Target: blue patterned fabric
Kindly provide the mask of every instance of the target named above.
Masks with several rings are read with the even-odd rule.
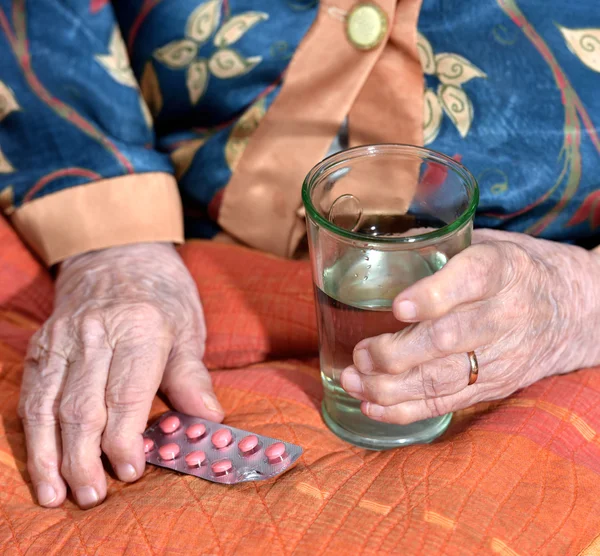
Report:
[[[285,69],[316,16],[316,0],[114,0],[35,0],[9,0],[0,0],[0,204],[7,214],[24,203],[63,189],[130,173],[157,171],[176,173],[184,205],[187,236],[211,237],[218,229],[210,208],[216,196],[227,184],[248,140],[279,92]],[[424,0],[419,21],[419,49],[426,74],[425,144],[450,156],[459,155],[481,184],[481,203],[476,223],[480,226],[498,227],[560,240],[599,238],[600,226],[600,15],[595,0],[582,0],[568,8],[560,1],[516,0]]]
[[[476,225],[520,231],[558,240],[566,240],[600,234],[600,94],[600,10],[594,1],[583,1],[569,6],[557,1],[548,2],[503,0],[476,2],[424,0],[418,29],[429,42],[436,56],[451,53],[461,56],[478,70],[479,74],[458,85],[466,97],[451,102],[461,102],[467,99],[472,103],[472,123],[464,138],[449,115],[453,113],[449,106],[444,107],[439,134],[428,146],[451,156],[457,154],[478,179],[481,195]],[[446,64],[426,77],[426,85],[440,97],[438,89],[446,81],[456,84],[462,79],[451,80],[459,71]],[[593,124],[585,124],[587,115]],[[580,33],[580,28],[592,28]]]

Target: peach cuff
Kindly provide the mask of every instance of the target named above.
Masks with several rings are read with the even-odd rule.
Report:
[[[11,216],[12,223],[25,241],[49,266],[74,255],[115,246],[141,242],[165,242],[182,243],[184,239],[182,207],[176,180],[172,175],[165,173],[146,173],[124,176],[103,180],[62,190],[31,201],[16,209]]]

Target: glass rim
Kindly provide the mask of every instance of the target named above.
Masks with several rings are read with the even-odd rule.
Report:
[[[341,151],[326,158],[312,168],[304,180],[302,188],[302,200],[308,216],[321,227],[336,235],[348,239],[368,243],[405,244],[423,243],[447,236],[458,230],[474,216],[479,200],[479,189],[476,179],[470,171],[459,162],[439,152],[423,147],[407,144],[384,143],[355,147]],[[420,155],[420,158],[441,163],[448,167],[461,177],[471,195],[468,206],[456,219],[442,227],[430,232],[408,236],[397,237],[373,236],[340,228],[325,218],[318,212],[311,199],[311,192],[318,183],[318,179],[324,172],[352,159],[373,157],[382,153]]]

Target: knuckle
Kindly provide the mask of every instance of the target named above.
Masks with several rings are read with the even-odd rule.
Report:
[[[106,407],[111,411],[122,414],[130,414],[139,412],[141,408],[145,405],[151,396],[145,385],[139,386],[132,384],[125,385],[121,383],[117,383],[107,386],[105,399]]]
[[[70,316],[62,316],[52,317],[45,325],[46,330],[41,342],[41,345],[56,352],[61,350],[68,341],[67,339],[72,336],[69,332],[72,332],[73,324]]]
[[[392,389],[388,383],[381,379],[384,377],[367,377],[367,379],[363,379],[363,396],[369,401],[381,405],[390,405],[389,400],[393,396]]]
[[[56,477],[59,473],[59,462],[54,458],[49,458],[47,453],[28,453],[27,466],[28,473],[33,477]]]
[[[383,371],[388,371],[393,368],[395,357],[394,358],[395,346],[399,340],[399,335],[395,334],[382,334],[382,335],[372,338],[369,347],[369,352],[376,367]]]
[[[30,339],[28,343],[27,352],[27,359],[38,361],[39,357],[40,346],[44,345],[43,338],[45,331],[44,326],[37,331],[33,335]]]
[[[443,307],[447,302],[446,296],[440,284],[437,283],[428,289],[428,293],[429,301],[431,307]]]
[[[399,425],[408,425],[418,420],[414,415],[414,413],[404,404],[398,404],[393,410],[393,418],[387,420]]]
[[[446,414],[451,411],[450,402],[446,398],[442,397],[435,397],[428,399],[424,400],[426,414],[424,418],[433,418],[441,416]]]
[[[33,425],[46,425],[56,423],[57,407],[57,401],[48,395],[45,391],[33,391],[21,396],[18,407],[18,415],[25,423]]]
[[[131,318],[138,322],[145,323],[156,326],[157,325],[162,325],[166,323],[166,317],[163,310],[158,306],[150,302],[140,302],[131,307]]]
[[[422,388],[426,399],[432,399],[453,394],[466,386],[466,381],[468,377],[468,373],[462,365],[459,370],[458,365],[442,364],[438,365],[429,365],[425,368],[421,368]]]
[[[60,466],[60,474],[69,482],[78,477],[81,482],[81,475],[85,465],[81,458],[80,454],[76,454],[65,452]]]
[[[111,331],[111,343],[125,344],[132,348],[147,346],[150,342],[154,345],[166,345],[172,341],[174,330],[180,323],[175,324],[174,319],[170,319],[167,313],[157,305],[149,302],[143,302],[122,307],[109,318]]]
[[[66,332],[61,334],[54,332],[56,324],[48,322],[37,333],[33,335],[28,344],[25,362],[31,366],[33,364],[41,375],[45,376],[49,368],[57,365],[61,360],[66,363],[69,359],[68,351],[70,347]]]
[[[443,389],[444,388],[440,388],[440,384],[437,379],[438,378],[436,374],[428,371],[421,366],[417,369],[419,370],[421,376],[423,392],[425,399],[429,398],[433,398],[442,395]]]
[[[51,334],[58,334],[62,333],[70,328],[71,324],[71,320],[70,316],[62,315],[58,315],[53,317],[48,321],[47,325]]]
[[[29,342],[26,355],[26,363],[32,363],[38,365],[42,362],[49,353],[49,349],[46,342],[44,336],[40,333],[38,333],[32,337]]]
[[[86,431],[97,431],[104,428],[106,420],[106,410],[102,399],[96,394],[85,392],[73,392],[64,395],[59,407],[59,417],[62,427],[69,427],[79,429]]]
[[[436,356],[444,356],[453,353],[455,348],[458,344],[459,338],[459,329],[455,318],[451,315],[448,317],[432,321],[427,328],[430,343]]]
[[[127,435],[114,433],[108,434],[105,433],[102,438],[101,443],[102,451],[106,453],[109,457],[113,457],[117,455],[128,454],[134,449],[134,444],[131,437]]]
[[[79,325],[78,335],[80,340],[84,347],[100,348],[106,346],[106,330],[102,318],[98,315],[91,314],[83,317]]]

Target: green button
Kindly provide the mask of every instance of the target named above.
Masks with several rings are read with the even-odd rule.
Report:
[[[347,16],[346,21],[346,31],[349,41],[357,48],[361,50],[369,50],[378,46],[382,41],[387,33],[388,21],[387,15],[378,5],[371,3],[360,3],[353,7]]]

